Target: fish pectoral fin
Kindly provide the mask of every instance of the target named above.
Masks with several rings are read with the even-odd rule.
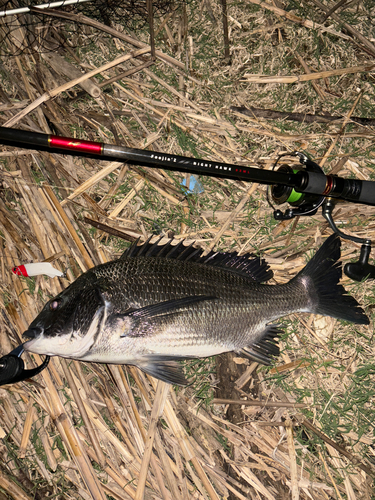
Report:
[[[178,299],[174,299],[161,302],[143,307],[138,309],[132,309],[123,314],[135,318],[151,318],[157,316],[166,316],[175,313],[180,309],[203,301],[216,299],[218,297],[212,296],[200,295],[198,296],[190,296]]]
[[[276,324],[271,324],[266,327],[260,340],[254,344],[245,347],[237,352],[240,356],[245,357],[259,363],[266,365],[270,365],[275,357],[279,356],[280,352],[278,343],[276,338],[285,332]]]
[[[155,378],[174,385],[186,386],[188,382],[184,375],[181,365],[177,362],[175,357],[156,356],[149,356],[143,361],[135,366]],[[178,358],[182,360],[186,358]]]

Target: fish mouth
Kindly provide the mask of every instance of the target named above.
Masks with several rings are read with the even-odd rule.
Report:
[[[40,327],[33,327],[35,328],[30,328],[23,333],[23,337],[29,340],[32,339],[34,339],[41,335],[43,333],[43,329]]]

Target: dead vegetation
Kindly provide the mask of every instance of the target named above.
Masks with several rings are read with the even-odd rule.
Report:
[[[187,364],[186,371],[196,377],[191,387],[176,390],[128,366],[105,366],[52,359],[49,368],[33,380],[0,388],[0,498],[151,499],[373,499],[374,455],[374,368],[373,327],[350,326],[331,319],[300,315],[286,319],[286,334],[281,340],[282,354],[276,365],[269,370],[228,355],[219,359]],[[176,10],[154,19],[155,61],[151,53],[148,29],[128,31],[85,20],[85,36],[95,38],[95,45],[81,50],[61,47],[58,54],[26,53],[9,58],[9,39],[1,61],[0,124],[4,126],[271,169],[276,154],[297,149],[307,152],[326,169],[347,178],[373,179],[375,158],[374,131],[370,125],[351,121],[350,117],[374,118],[374,7],[371,1],[348,2],[328,16],[317,0],[266,3],[254,0],[228,4],[230,61],[224,59],[220,3],[207,1],[176,4]],[[287,281],[303,267],[307,256],[331,232],[322,216],[276,223],[267,204],[264,187],[237,181],[200,177],[197,191],[187,194],[180,182],[192,186],[192,177],[156,169],[3,146],[0,152],[0,325],[1,355],[22,342],[21,336],[46,301],[89,268],[117,257],[126,242],[156,234],[194,242],[202,248],[261,252],[271,264],[277,284]],[[335,210],[335,220],[346,233],[375,239],[374,207],[339,202]],[[338,116],[339,121],[294,123],[281,118],[270,121],[231,110],[231,106],[270,109],[278,112]],[[15,265],[46,260],[67,273],[67,278],[21,278],[10,273]],[[344,277],[343,282],[372,317],[373,283],[357,284]],[[343,261],[358,258],[359,245],[343,241]],[[28,367],[40,362],[39,356],[25,356]],[[71,33],[72,47],[79,47],[78,34]],[[102,230],[112,228],[123,240]],[[60,17],[59,27],[70,21]]]

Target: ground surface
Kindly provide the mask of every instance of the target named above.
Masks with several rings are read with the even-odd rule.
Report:
[[[274,367],[265,368],[227,354],[211,360],[187,363],[186,373],[196,378],[191,387],[177,390],[159,383],[133,368],[69,362],[58,358],[36,379],[0,388],[0,499],[89,498],[139,499],[143,496],[148,499],[282,499],[373,499],[374,371],[373,325],[359,326],[303,314],[285,318],[286,333],[279,342],[282,352]],[[229,57],[225,55],[221,5],[208,0],[176,6],[154,19],[155,62],[150,59],[150,52],[136,53],[150,42],[148,26],[135,19],[124,28],[119,23],[133,14],[116,17],[114,27],[75,25],[76,19],[56,19],[53,28],[32,27],[37,43],[35,47],[21,45],[28,16],[16,20],[2,22],[0,124],[9,127],[269,169],[279,154],[299,150],[313,157],[325,171],[366,180],[375,178],[374,114],[374,4],[369,1],[346,2],[327,18],[316,0],[265,3],[245,1],[228,4]],[[193,242],[201,248],[261,253],[274,271],[274,284],[286,282],[297,273],[331,231],[321,215],[276,223],[266,201],[266,187],[240,181],[199,177],[138,166],[27,150],[21,147],[0,147],[0,346],[3,355],[20,343],[22,333],[47,301],[88,268],[119,256],[129,241],[160,235]],[[333,213],[341,230],[360,237],[375,238],[374,207],[339,202]],[[67,269],[67,279],[15,277],[10,269],[18,264],[48,260],[61,271]],[[343,284],[373,317],[373,282],[356,283],[344,277]],[[73,82],[74,77],[57,58],[57,54],[84,75],[93,70],[91,96]],[[282,116],[262,118],[256,109],[246,115],[237,108],[252,108],[298,114],[299,122]],[[341,248],[344,263],[358,258],[360,244],[344,241]],[[180,182],[199,181],[195,191],[187,194]],[[102,65],[128,54],[128,58],[105,70]],[[233,405],[233,401],[256,401],[255,406]],[[316,120],[317,115],[337,116],[336,121]],[[119,230],[124,240],[105,231]],[[40,359],[25,358],[29,367]],[[231,399],[230,405],[218,402],[218,398]],[[69,45],[61,45],[65,34]]]

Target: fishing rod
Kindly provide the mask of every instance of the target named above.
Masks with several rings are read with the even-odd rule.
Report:
[[[104,160],[111,160],[115,159],[156,168],[163,168],[176,171],[201,174],[210,176],[244,180],[269,185],[278,185],[293,188],[295,192],[336,198],[375,206],[375,183],[371,181],[364,181],[356,179],[346,179],[325,174],[318,165],[302,153],[294,153],[299,159],[305,169],[287,171],[283,170],[272,171],[213,161],[205,160],[159,152],[131,148],[98,142],[82,140],[73,138],[26,131],[12,128],[0,127],[0,141],[4,144],[32,149],[52,150],[56,153],[74,155],[86,155]]]
[[[368,262],[371,250],[371,240],[345,234],[337,228],[332,216],[332,212],[337,199],[375,206],[375,182],[343,178],[325,174],[319,165],[300,152],[286,153],[279,155],[274,164],[272,170],[266,170],[232,164],[125,147],[97,142],[45,134],[10,128],[0,127],[0,143],[7,145],[62,154],[75,155],[110,161],[114,159],[138,165],[196,174],[254,182],[267,185],[267,199],[276,220],[287,220],[299,216],[310,216],[315,214],[320,206],[324,216],[333,230],[343,238],[362,244],[359,261],[345,264],[344,269],[345,274],[354,280],[359,281],[369,278],[375,279],[375,267]],[[21,356],[24,351],[22,344],[9,354],[0,358],[0,385],[21,381],[35,375],[44,369],[50,360],[48,355],[42,364],[32,370],[25,370]],[[282,164],[276,169],[280,161],[287,156],[298,158],[299,165]],[[291,207],[284,212],[274,207],[273,202],[277,205],[288,203]]]

